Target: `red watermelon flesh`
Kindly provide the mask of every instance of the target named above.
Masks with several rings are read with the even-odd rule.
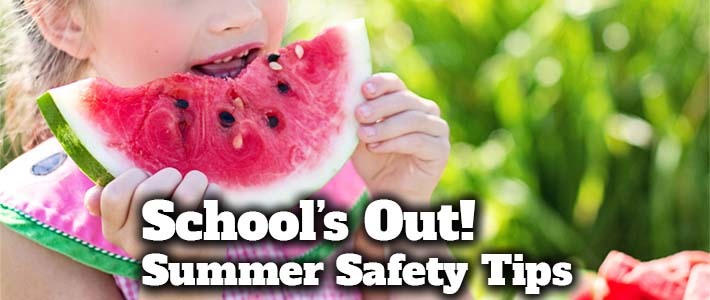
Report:
[[[710,253],[699,251],[684,251],[668,257],[647,262],[641,262],[623,253],[616,251],[612,251],[605,260],[599,270],[598,277],[606,283],[603,287],[584,285],[578,293],[576,299],[603,299],[607,300],[620,299],[708,299],[705,295],[710,294],[710,274],[703,274],[703,270],[708,270],[710,265]]]
[[[291,203],[323,186],[345,163],[357,144],[356,132],[357,124],[353,116],[355,107],[364,100],[359,88],[371,73],[367,35],[362,21],[356,21],[327,30],[311,41],[297,42],[274,53],[267,53],[251,62],[235,80],[188,74],[178,74],[133,88],[119,88],[102,79],[90,79],[52,90],[38,101],[45,118],[60,142],[85,173],[101,185],[130,168],[137,167],[152,173],[167,167],[174,167],[184,174],[192,170],[199,170],[224,189],[229,202],[238,206],[253,205],[268,207]]]

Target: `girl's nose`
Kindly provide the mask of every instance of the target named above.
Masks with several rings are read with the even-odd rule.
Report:
[[[232,30],[243,30],[249,27],[263,18],[262,10],[255,4],[253,0],[224,0],[220,9],[212,18],[210,25],[210,30],[215,33],[219,33]]]

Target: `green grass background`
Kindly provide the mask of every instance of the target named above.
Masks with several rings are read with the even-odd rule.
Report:
[[[708,71],[708,5],[707,1],[671,0],[666,1],[570,0],[549,1],[487,0],[354,0],[348,1],[322,0],[292,2],[287,41],[310,37],[325,25],[355,17],[366,17],[372,43],[375,71],[398,73],[414,92],[438,102],[452,129],[452,156],[435,198],[442,203],[475,196],[483,212],[476,243],[454,246],[456,255],[477,265],[480,252],[522,251],[534,259],[550,258],[571,260],[583,268],[596,269],[610,249],[618,249],[646,261],[686,249],[710,250],[710,225],[708,123],[709,82]],[[506,290],[489,291],[483,287],[483,275],[473,275],[474,295],[497,298],[512,295]]]

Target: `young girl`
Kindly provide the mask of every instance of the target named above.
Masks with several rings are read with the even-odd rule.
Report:
[[[61,207],[80,207],[96,216],[96,224],[89,218],[76,225],[83,213],[75,211],[71,218],[77,231],[98,230],[103,239],[120,248],[130,256],[139,258],[142,251],[138,233],[140,216],[136,204],[156,195],[197,206],[202,199],[218,193],[218,187],[208,184],[209,180],[200,171],[183,175],[170,168],[151,174],[136,169],[126,172],[105,187],[89,187],[88,179],[76,177],[76,167],[62,155],[45,156],[41,154],[57,147],[38,113],[34,99],[45,90],[89,76],[104,77],[116,85],[133,86],[175,73],[192,72],[207,76],[223,76],[240,70],[223,70],[218,62],[201,63],[206,59],[247,44],[256,46],[263,54],[278,49],[283,35],[287,13],[287,0],[123,0],[119,1],[53,0],[13,0],[19,18],[13,25],[23,28],[14,41],[17,51],[6,79],[4,138],[28,151],[3,170],[2,183],[0,201],[34,201],[7,199],[13,187],[24,195],[32,195],[25,187],[26,174],[19,175],[27,163],[35,177],[44,176],[59,168],[71,168],[60,182],[41,182],[61,191]],[[371,195],[390,195],[412,204],[427,204],[444,168],[449,154],[448,124],[442,119],[437,105],[416,95],[394,74],[376,74],[362,86],[362,93],[368,101],[357,109],[356,116],[361,125],[358,134],[361,142],[351,159],[352,165]],[[255,295],[248,292],[206,292],[195,294],[173,294],[169,291],[137,291],[137,283],[118,276],[114,279],[107,271],[87,267],[67,258],[61,249],[47,249],[0,225],[2,244],[1,291],[3,299],[130,299],[181,298],[194,296],[200,298],[236,298]],[[360,293],[356,290],[336,291],[334,287],[324,287],[305,296],[311,298],[364,298],[387,297],[387,291]],[[355,234],[355,251],[373,256],[384,256],[383,248],[368,241],[361,231]],[[43,207],[48,219],[63,208],[50,207],[57,203]],[[174,248],[175,255],[189,257],[195,253]],[[270,293],[275,298],[291,297],[288,291]],[[436,256],[448,255],[448,250],[441,245]]]

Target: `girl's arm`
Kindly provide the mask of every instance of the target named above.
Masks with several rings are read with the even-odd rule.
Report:
[[[52,299],[91,300],[99,299],[106,300],[122,300],[123,298],[112,276],[76,262],[67,257],[39,245],[9,230],[5,226],[0,226],[0,299]],[[142,288],[139,295],[139,300],[156,300],[171,299],[190,300],[221,299],[221,292],[213,292],[171,291],[161,290],[155,293]]]
[[[41,246],[11,231],[4,226],[0,226],[0,299],[84,299],[91,300],[95,299],[118,300],[123,298],[112,276],[78,263],[65,256]]]

